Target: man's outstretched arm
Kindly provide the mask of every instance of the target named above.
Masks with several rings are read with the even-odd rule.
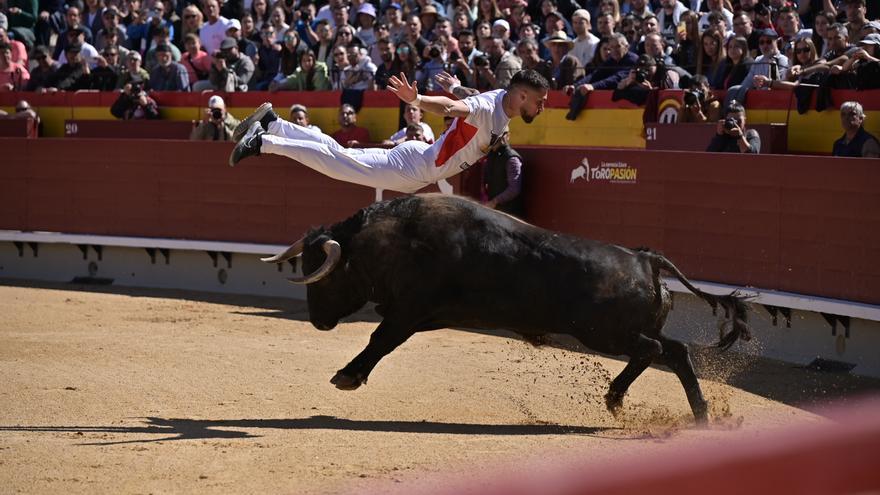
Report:
[[[454,100],[444,96],[431,96],[419,95],[416,82],[409,83],[405,75],[401,72],[400,77],[392,76],[389,80],[388,89],[398,96],[405,103],[416,105],[426,111],[439,115],[464,118],[471,114],[469,109],[461,100]]]

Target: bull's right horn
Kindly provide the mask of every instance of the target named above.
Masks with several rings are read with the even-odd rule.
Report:
[[[274,256],[261,258],[261,261],[269,263],[281,263],[300,255],[304,248],[304,241],[305,237],[303,237],[286,249],[285,251]]]
[[[333,240],[328,240],[323,243],[322,248],[326,254],[326,258],[323,264],[316,270],[312,273],[301,277],[292,277],[288,279],[290,282],[298,284],[308,284],[316,282],[320,280],[330,273],[334,269],[341,257],[341,247],[339,243]]]

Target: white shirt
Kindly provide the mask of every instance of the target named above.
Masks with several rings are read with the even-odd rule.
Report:
[[[430,126],[424,122],[420,122],[420,125],[423,130],[423,133],[425,141],[430,144],[435,141],[435,137],[433,132]],[[406,126],[392,135],[389,140],[395,143],[399,143],[405,141],[406,135]]]
[[[225,17],[220,16],[214,24],[205,23],[200,30],[199,35],[201,43],[204,49],[209,55],[213,55],[219,48],[221,43],[226,36],[226,32],[229,22]]]
[[[98,50],[92,45],[84,41],[82,44],[81,54],[88,64],[90,69],[94,69],[97,65],[97,58],[99,54]],[[66,54],[63,50],[58,60],[59,64],[63,64],[67,63]]]
[[[577,38],[574,42],[574,46],[569,54],[579,59],[580,67],[586,67],[594,57],[596,49],[600,39],[591,33],[588,32],[586,37],[583,39]]]
[[[733,13],[726,9],[722,9],[722,14],[724,18],[726,23],[726,27],[728,32],[732,30],[733,26]],[[711,12],[708,12],[703,14],[699,21],[699,28],[700,32],[704,31],[710,27],[709,21],[708,19]]]
[[[456,118],[448,130],[442,134],[438,140],[425,151],[425,159],[433,165],[432,176],[435,181],[453,176],[468,168],[484,156],[491,141],[507,131],[510,119],[503,110],[502,100],[507,91],[499,89],[472,96],[462,100],[471,113],[465,118]]]

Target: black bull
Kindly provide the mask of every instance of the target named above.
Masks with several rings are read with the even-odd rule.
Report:
[[[731,316],[730,329],[717,344],[724,349],[749,336],[744,299],[735,295],[715,296],[697,290],[664,256],[642,249],[634,250],[548,231],[458,197],[425,194],[376,203],[330,227],[313,230],[286,251],[263,261],[281,262],[302,254],[303,277],[290,279],[306,285],[310,320],[320,330],[332,329],[340,320],[372,301],[383,318],[365,349],[330,380],[340,389],[352,390],[364,384],[378,361],[417,332],[452,327],[486,330],[503,329],[513,331],[532,341],[551,333],[572,335],[589,348],[606,354],[630,356],[630,362],[612,382],[605,398],[608,408],[616,413],[630,384],[654,361],[665,364],[679,377],[698,423],[707,421],[707,404],[700,389],[686,345],[661,334],[671,303],[670,295],[660,277],[662,270],[670,273],[714,308],[721,306]]]

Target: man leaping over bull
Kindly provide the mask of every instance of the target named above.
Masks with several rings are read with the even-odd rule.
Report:
[[[418,95],[417,85],[408,81],[404,74],[389,79],[389,89],[403,101],[432,113],[456,118],[454,123],[432,144],[416,141],[407,141],[392,148],[344,148],[328,135],[285,121],[273,112],[271,103],[264,103],[235,129],[233,138],[238,142],[229,159],[230,167],[247,157],[268,153],[285,156],[332,178],[370,187],[412,193],[430,184],[458,174],[487,154],[498,139],[507,130],[510,119],[519,116],[528,124],[543,111],[549,86],[545,78],[533,70],[522,70],[512,77],[509,90],[496,90],[456,100],[443,96]],[[455,80],[443,73],[437,79],[449,92],[464,96],[455,86]]]

